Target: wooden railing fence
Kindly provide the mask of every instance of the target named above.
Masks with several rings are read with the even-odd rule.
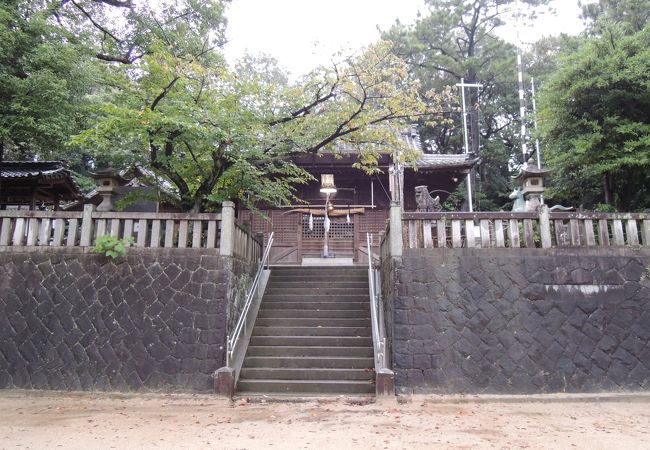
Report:
[[[95,245],[98,237],[106,235],[114,236],[120,239],[131,238],[135,247],[142,248],[169,248],[220,249],[222,255],[232,255],[256,262],[261,256],[261,242],[234,222],[234,205],[230,202],[224,202],[224,209],[226,220],[222,220],[222,214],[204,213],[147,213],[125,212],[96,212],[93,205],[87,205],[82,212],[12,210],[0,210],[0,248],[7,248],[33,246],[42,247],[91,247]]]
[[[255,237],[248,231],[238,224],[235,224],[234,237],[233,254],[249,261],[259,261],[262,255],[263,242],[261,237]]]
[[[475,213],[443,212],[438,213],[404,212],[402,216],[402,234],[404,248],[533,248],[543,248],[581,246],[650,246],[650,214],[616,213],[551,213],[545,207],[538,213],[484,212]]]

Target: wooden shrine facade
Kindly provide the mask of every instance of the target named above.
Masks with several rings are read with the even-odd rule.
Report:
[[[253,233],[262,233],[265,239],[274,231],[274,242],[271,254],[271,264],[301,264],[305,258],[321,258],[324,245],[325,195],[320,192],[321,174],[333,174],[337,191],[329,197],[328,214],[330,225],[328,237],[330,254],[337,258],[347,258],[358,264],[364,264],[368,261],[366,235],[371,232],[374,236],[372,253],[379,254],[379,236],[385,229],[391,201],[403,198],[404,211],[415,211],[416,206],[414,194],[415,186],[426,185],[433,196],[440,196],[441,204],[455,190],[478,160],[464,155],[424,155],[417,165],[417,170],[406,166],[403,171],[395,170],[390,161],[389,155],[384,155],[379,163],[383,173],[371,175],[352,167],[357,158],[355,154],[346,154],[339,158],[332,155],[305,155],[295,161],[317,180],[297,187],[296,195],[304,202],[286,207],[263,208],[260,215],[247,210],[239,211],[238,219],[240,223],[248,225]]]

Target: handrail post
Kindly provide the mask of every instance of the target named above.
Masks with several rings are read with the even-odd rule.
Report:
[[[392,257],[401,257],[403,253],[402,222],[402,213],[401,206],[398,202],[392,201],[390,208],[390,252]]]
[[[273,242],[273,232],[271,232],[266,245],[263,250],[262,256],[259,262],[256,274],[252,282],[243,306],[240,312],[239,317],[231,333],[226,336],[226,366],[219,369],[213,374],[215,386],[215,392],[223,396],[229,397],[233,397],[237,376],[237,371],[241,366],[241,360],[239,356],[236,357],[239,362],[235,362],[235,351],[238,345],[242,332],[247,336],[252,327],[248,322],[250,318],[253,322],[253,327],[257,311],[253,305],[252,307],[253,302],[261,299],[261,295],[259,283],[262,276],[262,272],[267,263]],[[232,228],[234,231],[234,213],[232,216]],[[253,311],[253,315],[249,317],[250,311]]]
[[[379,397],[387,397],[395,395],[394,372],[387,367],[386,342],[382,321],[383,314],[380,305],[380,293],[376,281],[375,270],[372,263],[372,234],[367,232],[368,266],[371,320],[375,370],[375,381],[376,395]],[[400,231],[399,238],[402,245],[401,224],[396,228]],[[401,209],[398,216],[401,222]],[[392,218],[392,209],[391,211],[391,220]]]
[[[235,204],[231,201],[225,201],[222,203],[221,222],[220,247],[220,254],[223,256],[233,256],[234,247],[235,225]]]

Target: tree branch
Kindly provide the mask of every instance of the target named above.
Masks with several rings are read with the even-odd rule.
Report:
[[[97,22],[94,19],[90,13],[89,13],[80,5],[74,0],[70,0],[73,5],[85,16],[87,17],[93,26],[103,33],[108,36],[116,42],[121,43],[123,41],[113,34],[107,29]]]
[[[153,111],[161,100],[164,98],[173,87],[175,83],[179,80],[180,77],[176,76],[163,90],[154,100],[150,108],[151,111]]]
[[[271,121],[268,125],[273,126],[291,121],[310,113],[312,109],[332,98],[336,96],[335,91],[338,86],[340,79],[337,67],[333,66],[337,77],[332,84],[327,95],[321,97],[322,87],[317,90],[315,100],[309,104],[299,109],[294,111],[289,115],[282,118]]]
[[[100,53],[98,53],[94,56],[98,59],[109,62],[118,62],[122,64],[129,65],[133,63],[129,58],[121,56],[114,56],[106,54]]]
[[[93,2],[98,3],[106,4],[111,6],[118,7],[132,8],[134,6],[131,0],[92,0]]]

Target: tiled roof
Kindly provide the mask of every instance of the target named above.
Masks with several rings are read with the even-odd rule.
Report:
[[[415,150],[422,151],[422,147],[419,135],[415,127],[409,127],[408,129],[400,133],[400,137],[403,141],[410,149]],[[345,154],[354,154],[358,153],[358,149],[354,145],[338,140],[335,143],[337,152]],[[380,153],[390,153],[390,149],[386,148],[380,151]]]
[[[19,178],[50,177],[58,178],[68,176],[69,172],[60,161],[2,161],[0,164],[1,168],[0,177],[4,179]]]
[[[8,182],[12,181],[19,184],[28,183],[33,183],[37,184],[45,182],[60,186],[64,185],[63,198],[71,199],[80,197],[82,194],[80,189],[70,170],[66,168],[65,164],[60,161],[2,161],[0,164],[0,179]]]
[[[422,154],[421,159],[417,163],[418,168],[442,169],[443,168],[469,168],[475,165],[479,160],[479,158],[474,158],[466,154]]]

